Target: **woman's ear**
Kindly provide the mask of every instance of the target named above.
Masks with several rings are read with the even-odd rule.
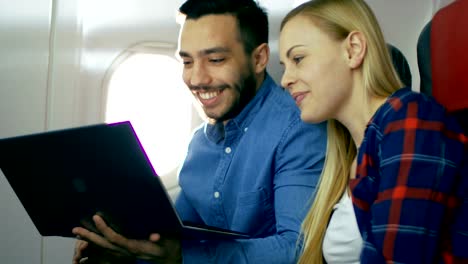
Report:
[[[263,43],[253,50],[252,54],[252,58],[254,67],[254,71],[257,73],[262,73],[265,69],[267,66],[270,54],[270,52],[269,47],[267,43]]]
[[[367,51],[367,44],[365,36],[361,32],[357,31],[352,31],[348,36],[345,41],[345,45],[346,51],[348,58],[348,64],[350,68],[355,69],[361,66]]]

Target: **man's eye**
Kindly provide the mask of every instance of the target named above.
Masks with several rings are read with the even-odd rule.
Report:
[[[220,63],[224,61],[226,59],[222,58],[215,58],[208,60],[213,63]]]
[[[191,61],[183,61],[181,62],[185,65],[187,65],[191,64]]]

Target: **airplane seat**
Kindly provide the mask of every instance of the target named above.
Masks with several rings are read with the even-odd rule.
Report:
[[[389,50],[392,61],[392,63],[400,78],[400,79],[406,87],[412,87],[412,76],[409,64],[406,58],[402,52],[395,46],[391,44],[387,43],[387,46]]]
[[[419,70],[420,80],[420,92],[428,95],[432,95],[432,84],[430,52],[431,52],[430,47],[430,41],[431,21],[429,21],[424,27],[421,32],[418,39],[417,46],[417,61]]]
[[[466,66],[468,62],[468,31],[465,30],[468,28],[468,1],[464,0],[458,0],[437,11],[431,20],[422,31],[418,40],[418,62],[421,75],[421,92],[431,95],[439,102],[446,107],[448,111],[457,117],[466,133],[468,134],[468,67]],[[426,75],[430,75],[428,79]],[[429,74],[426,72],[430,70]]]

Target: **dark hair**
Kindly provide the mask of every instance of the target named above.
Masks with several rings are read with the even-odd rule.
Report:
[[[268,31],[269,33],[267,12],[263,8],[259,6],[257,2],[253,0],[187,0],[179,9],[180,12],[186,16],[186,19],[197,19],[206,15],[221,15],[225,14],[234,16],[236,18],[240,34],[240,38],[243,43],[245,52],[250,55],[255,48],[264,43],[268,43]]]

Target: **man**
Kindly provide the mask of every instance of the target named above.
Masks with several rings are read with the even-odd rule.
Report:
[[[277,86],[266,72],[266,66],[269,58],[267,14],[252,0],[188,0],[179,9],[187,17],[181,29],[179,41],[179,54],[184,65],[183,79],[207,116],[208,122],[195,132],[179,177],[181,192],[176,202],[177,210],[183,220],[248,233],[251,239],[218,241],[179,240],[171,238],[162,238],[157,234],[152,234],[147,241],[127,239],[114,232],[99,217],[95,217],[95,222],[102,235],[98,235],[81,228],[75,228],[73,232],[82,238],[119,255],[129,256],[130,262],[135,258],[155,263],[227,263],[295,263],[297,242],[301,223],[306,212],[322,168],[326,141],[326,124],[315,126],[302,123],[299,112],[292,99],[284,90]],[[83,257],[88,242],[78,241],[74,258],[75,264]]]

